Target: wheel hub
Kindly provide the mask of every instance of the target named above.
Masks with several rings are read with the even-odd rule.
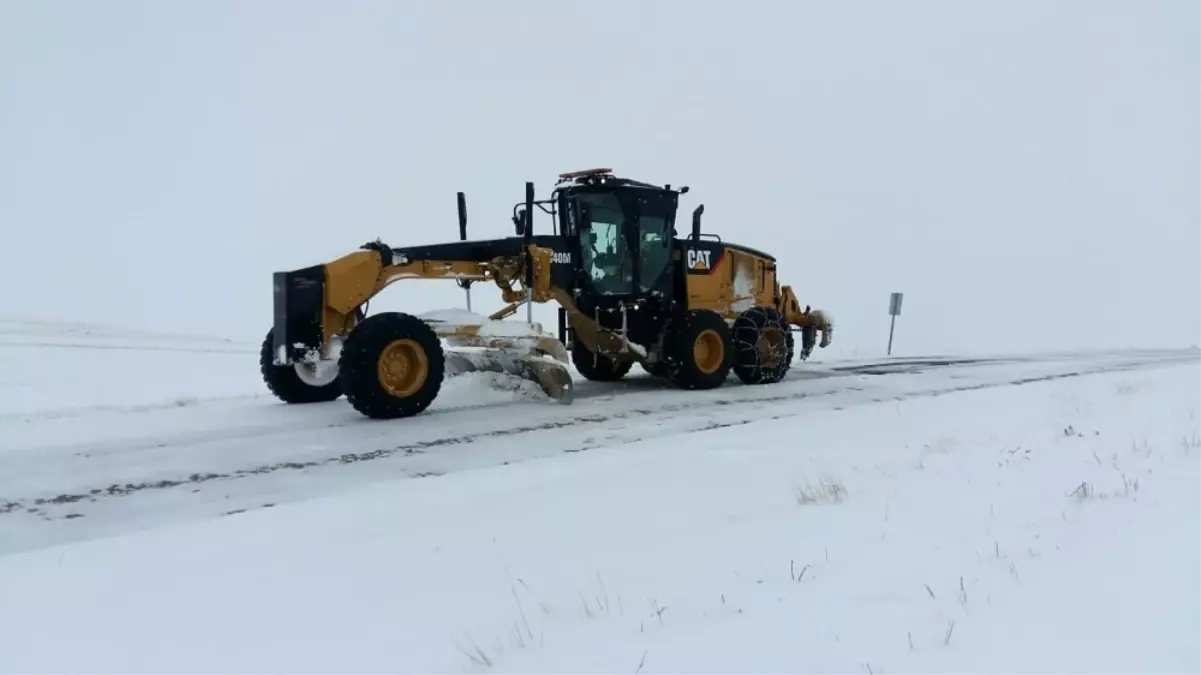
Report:
[[[698,370],[708,375],[714,373],[719,369],[724,358],[724,345],[720,335],[712,329],[708,329],[701,332],[695,340],[693,348],[693,358]]]
[[[334,382],[339,375],[338,360],[342,345],[342,339],[335,338],[331,341],[329,358],[321,358],[318,352],[314,351],[311,358],[294,362],[293,367],[299,379],[308,386],[315,387],[324,387]]]
[[[777,368],[783,363],[786,356],[786,343],[782,331],[775,327],[768,327],[763,331],[757,344],[760,366],[768,368]]]
[[[391,395],[397,397],[406,397],[415,394],[424,384],[428,376],[429,368],[428,359],[424,350],[419,343],[411,339],[399,339],[388,344],[381,352],[377,362],[377,374],[381,387]]]

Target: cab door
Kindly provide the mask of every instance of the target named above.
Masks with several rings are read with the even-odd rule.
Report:
[[[579,217],[576,235],[580,251],[582,283],[590,294],[594,294],[598,298],[628,299],[635,294],[634,276],[638,250],[630,246],[628,235],[630,220],[616,195],[609,193],[579,194],[576,199]]]

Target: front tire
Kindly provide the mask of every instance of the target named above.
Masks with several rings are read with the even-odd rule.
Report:
[[[640,364],[645,373],[653,377],[660,378],[667,376],[667,368],[666,364],[660,361],[653,364],[649,364],[644,362]]]
[[[678,325],[671,328],[666,351],[668,355],[667,375],[677,385],[686,389],[711,389],[721,386],[726,379],[733,364],[731,330],[722,317],[712,310],[690,310],[683,316]]]
[[[440,339],[429,325],[415,316],[398,312],[389,312],[373,315],[363,320],[346,338],[339,361],[340,377],[349,402],[359,412],[370,418],[389,419],[413,416],[424,411],[438,395],[445,373],[445,358]]]
[[[777,383],[782,380],[790,369],[794,351],[794,342],[791,327],[779,312],[771,307],[752,307],[741,314],[733,325],[733,341],[735,356],[734,373],[746,385]]]
[[[588,380],[595,381],[609,382],[618,381],[627,374],[631,367],[631,363],[616,361],[602,354],[594,354],[579,340],[577,336],[573,335],[571,354],[573,364],[579,373]]]
[[[339,375],[318,386],[305,382],[296,370],[305,366],[299,364],[279,366],[274,363],[274,337],[272,328],[267,334],[262,344],[260,354],[260,369],[262,377],[269,390],[280,400],[289,404],[303,404],[335,401],[343,393]],[[311,383],[316,381],[309,377]]]

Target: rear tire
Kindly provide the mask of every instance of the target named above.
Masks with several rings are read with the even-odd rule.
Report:
[[[670,327],[665,350],[668,357],[667,376],[677,385],[686,389],[711,389],[721,386],[726,379],[733,364],[731,330],[722,317],[712,310],[689,310],[676,326]]]
[[[440,339],[429,325],[415,316],[398,312],[375,314],[363,320],[346,338],[339,361],[340,377],[349,402],[359,412],[370,418],[389,419],[413,416],[424,411],[438,395],[445,373],[445,358]]]
[[[578,372],[588,380],[608,382],[618,381],[628,373],[632,363],[616,361],[604,355],[595,355],[573,334],[571,354],[573,364]]]
[[[771,307],[752,307],[742,313],[733,326],[733,343],[735,355],[734,373],[746,385],[777,383],[784,378],[791,366],[794,352],[794,342],[791,327],[777,310]]]
[[[289,404],[302,404],[334,401],[343,394],[340,375],[324,386],[313,386],[304,382],[297,373],[295,365],[280,366],[274,363],[274,337],[272,328],[267,334],[262,344],[260,354],[260,369],[262,377],[269,390],[280,400]]]

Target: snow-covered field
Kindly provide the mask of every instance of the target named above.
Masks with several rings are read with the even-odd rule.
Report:
[[[682,393],[636,373],[617,385],[579,384],[575,405],[558,406],[495,375],[456,378],[424,416],[389,422],[368,421],[340,402],[289,408],[268,397],[258,378],[256,344],[8,320],[0,328],[0,671],[115,672],[1201,672],[1201,360],[1196,350],[857,361],[814,361],[800,365],[779,385]]]

